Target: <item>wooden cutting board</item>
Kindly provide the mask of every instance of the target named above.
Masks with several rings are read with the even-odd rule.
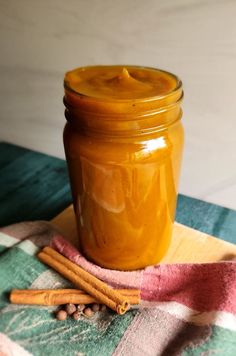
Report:
[[[229,243],[193,229],[175,222],[174,227],[172,242],[167,254],[163,259],[162,262],[168,263],[181,262],[196,262],[200,263],[205,262],[213,262],[223,260],[229,260],[236,257],[236,245]],[[52,222],[64,235],[68,240],[76,246],[78,245],[78,240],[73,206],[72,205],[65,210],[53,219]]]

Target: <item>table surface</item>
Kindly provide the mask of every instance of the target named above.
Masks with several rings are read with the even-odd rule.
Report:
[[[60,159],[10,144],[2,142],[0,146],[0,199],[1,203],[0,208],[0,226],[27,220],[50,220],[64,209],[70,205],[72,201],[67,173],[66,162]],[[182,195],[179,195],[176,216],[176,221],[180,223],[211,235],[213,235],[229,242],[236,242],[236,211],[225,208]]]

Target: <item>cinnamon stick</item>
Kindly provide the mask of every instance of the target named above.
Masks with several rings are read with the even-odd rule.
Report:
[[[104,304],[119,314],[124,314],[129,308],[129,303],[128,298],[124,296],[120,293],[114,290],[105,283],[100,280],[63,256],[50,247],[46,247],[38,254],[38,258],[43,262],[51,267],[58,272],[64,277],[71,281],[75,286],[82,289],[92,296],[100,303]]]
[[[16,304],[46,305],[50,306],[66,304],[70,303],[75,304],[81,304],[100,303],[97,299],[81,290],[73,289],[68,289],[46,290],[45,289],[39,290],[19,290],[15,289],[11,291],[10,298],[11,303]],[[133,290],[121,289],[116,291],[124,296],[128,298],[130,305],[139,304],[140,300],[140,290]]]

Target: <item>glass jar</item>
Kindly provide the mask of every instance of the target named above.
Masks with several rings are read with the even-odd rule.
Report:
[[[158,263],[166,253],[170,244],[175,213],[179,175],[183,145],[183,130],[181,122],[182,111],[180,106],[183,94],[181,81],[171,73],[151,68],[130,66],[102,66],[79,68],[67,73],[65,79],[65,93],[64,102],[66,107],[65,114],[67,121],[64,131],[64,144],[69,173],[81,251],[90,260],[103,267],[122,270],[134,270]]]

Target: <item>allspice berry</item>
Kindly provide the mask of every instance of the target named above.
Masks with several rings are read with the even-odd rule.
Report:
[[[80,315],[80,312],[79,311],[75,311],[72,315],[72,316],[74,320],[78,320]]]
[[[77,307],[77,311],[81,312],[85,309],[85,305],[83,304],[78,304]]]
[[[56,313],[56,317],[58,321],[59,320],[62,321],[67,319],[67,312],[64,310],[60,310]]]
[[[66,311],[68,315],[72,315],[76,310],[76,306],[74,304],[70,303],[68,305],[67,303],[65,307],[65,311]]]
[[[91,306],[92,311],[95,313],[99,311],[100,309],[100,305],[96,303],[93,303]]]
[[[106,305],[102,304],[101,306],[100,304],[100,311],[103,312],[107,310],[107,309]]]
[[[83,314],[87,317],[89,318],[93,316],[94,314],[93,310],[89,307],[87,307],[83,310]]]

